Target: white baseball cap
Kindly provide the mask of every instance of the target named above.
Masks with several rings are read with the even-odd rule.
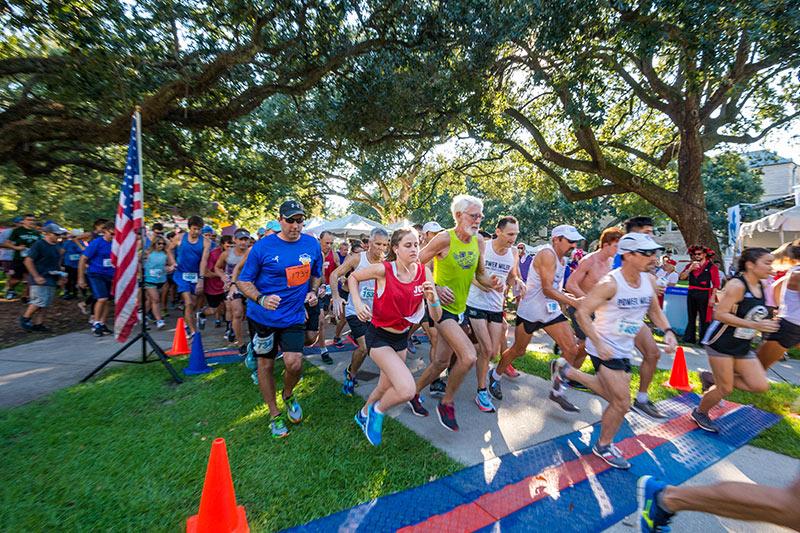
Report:
[[[654,241],[650,235],[641,233],[628,233],[622,237],[618,243],[618,250],[620,254],[642,251],[662,250],[664,247]]]
[[[578,241],[586,239],[581,235],[575,227],[570,225],[558,225],[552,230],[551,235],[552,238],[559,237],[563,237],[571,241]]]
[[[437,233],[443,231],[443,229],[439,223],[434,221],[431,221],[424,224],[422,228],[422,233],[432,232]]]

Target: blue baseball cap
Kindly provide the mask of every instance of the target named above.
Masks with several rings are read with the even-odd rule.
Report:
[[[279,222],[276,220],[271,220],[266,224],[266,228],[267,230],[271,230],[277,233],[281,231],[281,227]]]
[[[17,216],[12,219],[13,224],[14,223],[17,224],[22,223],[22,222],[24,219],[25,218],[21,216]]]
[[[209,225],[207,225],[203,227],[201,231],[202,234],[216,234],[215,230]]]

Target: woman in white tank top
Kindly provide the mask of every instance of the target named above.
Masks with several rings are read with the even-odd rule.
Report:
[[[775,263],[781,262],[790,266],[789,271],[772,286],[775,302],[778,309],[777,317],[780,318],[780,328],[777,332],[764,335],[764,340],[757,353],[759,359],[763,367],[767,369],[775,363],[783,358],[787,350],[800,344],[800,240],[785,244],[773,253],[777,259]]]

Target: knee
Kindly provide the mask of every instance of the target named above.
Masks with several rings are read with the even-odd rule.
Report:
[[[434,359],[431,364],[431,365],[436,372],[440,373],[449,367],[449,356],[447,360]]]
[[[396,388],[398,394],[401,398],[403,402],[407,402],[414,398],[417,393],[416,389],[416,385],[413,379],[409,379]]]
[[[716,382],[716,388],[717,392],[723,396],[727,396],[733,391],[733,387],[732,383],[726,382]]]
[[[660,351],[657,346],[653,346],[646,349],[643,354],[643,359],[657,362],[660,358]]]
[[[760,381],[759,381],[753,385],[751,391],[755,393],[765,393],[769,391],[770,386],[768,381],[765,379]]]
[[[625,393],[626,394],[620,394],[614,397],[611,403],[613,407],[621,412],[625,413],[629,411],[631,406],[631,400],[629,394]]]
[[[475,364],[477,360],[477,355],[474,346],[468,346],[470,347],[460,355],[458,363],[467,368],[472,368]]]
[[[287,373],[294,375],[299,375],[302,370],[302,358],[293,358],[289,360],[285,360],[285,364]]]

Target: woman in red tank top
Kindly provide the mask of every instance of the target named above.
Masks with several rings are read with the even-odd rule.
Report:
[[[380,378],[377,386],[370,395],[362,409],[355,415],[355,419],[371,444],[378,446],[381,441],[383,416],[388,409],[411,400],[416,395],[416,386],[413,376],[405,363],[409,331],[412,325],[422,319],[426,301],[431,316],[437,321],[441,316],[441,305],[435,291],[430,270],[418,262],[419,238],[414,228],[402,228],[392,234],[387,261],[353,272],[348,279],[349,290],[359,319],[370,323],[365,337],[369,355],[380,369]],[[362,301],[358,292],[358,282],[374,278],[376,282],[372,311]]]

